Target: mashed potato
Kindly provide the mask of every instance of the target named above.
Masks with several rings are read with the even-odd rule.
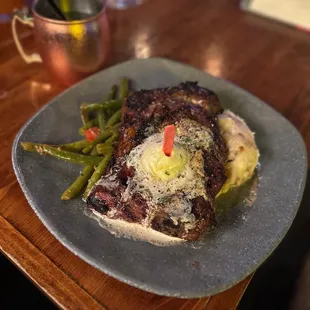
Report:
[[[259,152],[254,139],[254,135],[243,120],[230,111],[226,110],[224,113],[220,115],[218,119],[221,133],[225,141],[228,148],[228,159],[225,167],[227,179],[221,190],[218,194],[218,196],[226,192],[230,189],[241,185],[251,177],[258,163]]]

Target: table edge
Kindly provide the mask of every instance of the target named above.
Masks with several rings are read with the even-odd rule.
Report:
[[[91,309],[105,309],[105,307],[101,304],[90,294],[86,291],[76,282],[46,256],[9,222],[0,214],[0,251],[22,272],[49,298],[59,307],[63,309],[71,309],[79,304],[80,306],[91,307]],[[35,277],[33,273],[34,269],[39,275],[39,277]],[[65,298],[58,298],[62,293]],[[22,260],[18,259],[22,256]]]

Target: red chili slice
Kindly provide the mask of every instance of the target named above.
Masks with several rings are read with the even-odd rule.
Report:
[[[92,127],[88,129],[87,129],[84,134],[87,140],[90,142],[94,141],[100,134],[100,128],[96,127]]]
[[[173,125],[169,125],[165,127],[164,132],[163,153],[164,152],[166,156],[171,156],[171,155],[173,148],[175,135],[176,127]]]

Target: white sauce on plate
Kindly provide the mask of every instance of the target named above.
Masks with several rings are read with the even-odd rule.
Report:
[[[130,223],[122,220],[112,220],[93,210],[91,211],[87,210],[86,215],[98,221],[100,225],[107,230],[112,234],[117,237],[123,237],[135,240],[144,241],[151,243],[158,246],[168,246],[177,245],[186,242],[185,240],[178,238],[169,236],[159,232],[150,228],[147,228],[139,224],[134,223]]]

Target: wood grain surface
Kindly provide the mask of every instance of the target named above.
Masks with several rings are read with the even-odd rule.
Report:
[[[309,151],[310,144],[310,35],[295,30],[277,23],[247,14],[239,10],[237,0],[169,0],[150,0],[137,7],[122,11],[108,11],[112,36],[111,55],[108,66],[130,59],[157,56],[166,57],[192,65],[215,76],[229,80],[246,89],[264,100],[289,119],[301,131]],[[232,288],[216,296],[193,300],[162,297],[136,289],[107,276],[87,264],[75,256],[65,248],[52,236],[34,214],[22,193],[13,172],[11,162],[11,150],[13,139],[20,128],[39,108],[65,88],[52,81],[42,65],[26,65],[18,54],[11,37],[10,25],[0,24],[0,209],[0,249],[61,308],[72,309],[158,309],[209,309],[235,309],[251,277],[246,279]],[[21,39],[26,49],[32,51],[36,49],[32,33],[29,29],[20,27]]]

